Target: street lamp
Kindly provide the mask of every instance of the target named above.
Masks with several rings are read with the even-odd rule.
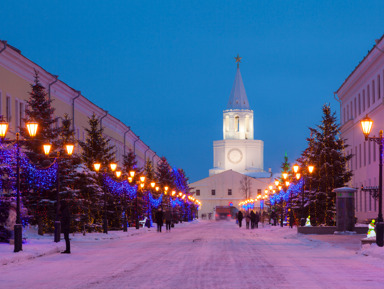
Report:
[[[60,159],[63,158],[68,158],[64,156],[60,156],[60,151],[61,150],[57,151],[57,156],[52,158],[55,158],[57,163],[56,178],[56,215],[54,225],[54,242],[60,242],[61,227],[61,223],[59,219],[60,197],[59,193],[60,187]],[[67,153],[68,157],[70,157],[73,153],[74,149],[74,145],[72,144],[66,144],[65,146]],[[51,144],[44,144],[43,146],[44,154],[49,157],[50,149],[51,151]]]
[[[299,165],[295,164],[293,167],[293,170],[296,175],[296,179],[299,180],[302,176],[303,182],[301,189],[302,190],[301,194],[302,196],[301,207],[301,226],[305,226],[305,221],[306,219],[304,213],[305,192],[306,176],[305,174],[302,174],[302,175],[298,172],[300,168]],[[314,166],[312,165],[308,165],[307,167],[309,175],[310,174],[312,174],[314,170]]]
[[[106,197],[106,191],[107,189],[105,185],[103,185],[104,197],[104,207],[103,226],[103,233],[108,234],[108,226],[107,213],[106,206],[107,202]],[[102,167],[100,162],[95,162],[93,165],[95,171],[98,172],[100,171]],[[110,168],[112,172],[115,172],[117,165],[117,164],[113,162],[111,163],[110,164]],[[106,168],[103,169],[105,169],[105,173],[107,173]]]
[[[137,183],[136,198],[135,211],[136,209],[136,223],[135,225],[136,229],[139,229],[139,222],[138,205],[138,199],[139,187],[142,192],[144,188],[145,176],[139,176],[140,182]],[[133,171],[133,170],[129,172],[130,177],[128,177],[129,182],[131,183],[134,181],[135,171]]]
[[[382,153],[383,155],[383,130],[379,130],[379,137],[373,136],[374,137],[369,137],[373,124],[373,120],[367,116],[361,120],[361,124],[363,132],[366,141],[373,141],[379,145],[379,186],[378,190],[379,196],[379,208],[378,219],[376,225],[376,242],[378,246],[383,247],[384,243],[383,241],[384,227],[382,211],[382,176],[383,158]]]
[[[3,143],[7,143],[16,142],[17,152],[16,156],[17,162],[16,167],[16,171],[17,179],[16,177],[17,206],[16,210],[17,212],[16,223],[14,226],[14,252],[18,252],[22,250],[22,228],[20,210],[20,142],[27,142],[27,140],[22,141],[18,140],[20,135],[18,131],[16,134],[16,140],[4,140],[9,126],[8,122],[4,119],[2,115],[0,115],[0,137]],[[27,129],[30,137],[35,137],[37,132],[38,126],[37,122],[31,121],[26,123]]]

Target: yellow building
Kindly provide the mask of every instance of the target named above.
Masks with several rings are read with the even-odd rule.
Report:
[[[100,118],[104,131],[105,136],[111,139],[110,143],[116,147],[115,156],[120,165],[122,165],[123,156],[130,149],[134,151],[137,157],[138,167],[143,167],[147,159],[151,160],[155,167],[160,159],[158,155],[146,144],[125,124],[89,100],[78,90],[61,81],[57,76],[53,75],[29,59],[22,55],[20,50],[10,45],[5,41],[0,40],[0,115],[3,115],[9,123],[8,137],[13,139],[20,126],[25,115],[26,102],[29,98],[30,84],[34,83],[35,70],[39,72],[39,79],[41,83],[46,89],[49,98],[53,100],[52,104],[55,109],[55,117],[59,126],[64,114],[67,113],[72,120],[76,138],[81,141],[85,141],[86,133],[84,129],[88,127],[88,119],[93,113]]]

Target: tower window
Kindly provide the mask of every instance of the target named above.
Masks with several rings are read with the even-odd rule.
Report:
[[[211,195],[216,195],[214,188],[212,191],[211,189]]]
[[[239,120],[239,116],[236,116],[235,119],[235,129],[238,133],[239,131],[239,127],[240,125]]]
[[[200,190],[196,190],[196,196],[200,196]]]
[[[228,189],[228,195],[232,195],[232,189]]]

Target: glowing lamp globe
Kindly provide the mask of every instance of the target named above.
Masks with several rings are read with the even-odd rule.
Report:
[[[294,174],[295,173],[297,173],[299,169],[299,167],[296,163],[293,167]]]
[[[74,149],[74,145],[72,144],[66,144],[66,150],[68,155],[71,156],[73,153]]]
[[[4,138],[7,132],[9,124],[4,120],[3,116],[1,116],[0,121],[0,137],[3,138]]]
[[[112,163],[111,162],[110,167],[113,173],[116,169],[117,167],[117,164],[116,163]]]
[[[51,144],[44,144],[43,147],[44,153],[45,155],[49,155],[51,148]]]
[[[129,174],[132,179],[135,175],[135,171],[130,171]]]
[[[116,173],[116,177],[119,178],[120,178],[120,177],[122,173],[122,172],[118,170],[119,171],[114,172]]]
[[[312,173],[314,170],[314,166],[313,165],[309,165],[308,168],[309,173]]]
[[[95,163],[93,164],[95,171],[99,172],[97,171],[99,171],[101,167],[101,163]]]
[[[373,120],[368,117],[368,115],[366,115],[366,117],[361,120],[361,126],[364,134],[367,139],[371,131],[373,123]]]
[[[33,121],[31,121],[26,124],[28,132],[30,137],[35,137],[37,133],[38,125],[38,123]]]

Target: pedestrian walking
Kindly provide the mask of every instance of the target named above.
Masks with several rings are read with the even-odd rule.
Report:
[[[260,220],[260,216],[259,213],[256,213],[255,216],[255,224],[256,228],[258,228],[258,224]]]
[[[251,218],[249,212],[246,212],[246,217],[245,215],[246,223],[246,229],[249,229],[250,222]]]
[[[172,219],[172,215],[170,211],[168,210],[166,210],[165,215],[166,227],[166,231],[169,232],[170,232],[171,228]]]
[[[64,235],[64,237],[66,245],[66,250],[60,253],[65,254],[70,254],[70,241],[69,237],[70,229],[70,222],[71,216],[70,218],[70,213],[67,202],[64,200],[62,201],[61,202],[60,208],[61,214],[61,231]]]
[[[239,227],[240,229],[242,226],[243,214],[240,210],[237,215]]]
[[[251,229],[254,229],[255,228],[256,216],[255,212],[253,211],[252,210],[250,214],[251,222]]]
[[[290,228],[293,228],[294,220],[294,215],[292,209],[288,209],[289,211],[289,224]]]
[[[161,232],[161,230],[163,223],[163,211],[161,209],[157,209],[159,210],[157,211],[155,216],[156,218],[157,228],[157,232]]]

